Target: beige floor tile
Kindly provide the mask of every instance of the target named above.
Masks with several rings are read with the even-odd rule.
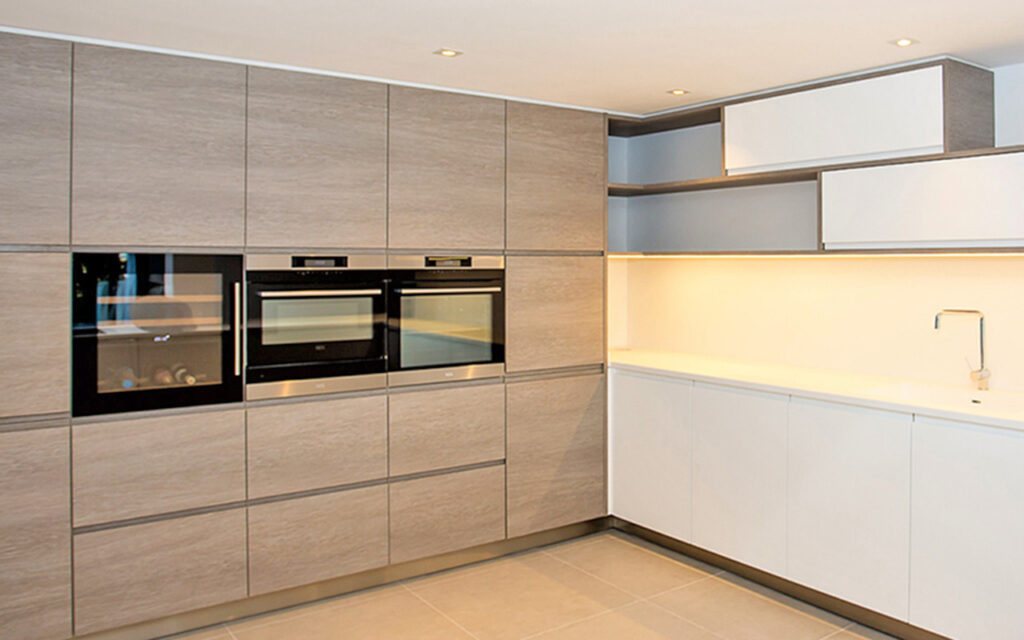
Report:
[[[869,628],[859,625],[854,625],[831,637],[827,640],[897,640],[897,638]]]
[[[711,574],[692,567],[666,553],[657,553],[623,539],[609,536],[590,544],[563,547],[549,550],[552,555],[639,597],[647,597],[706,578]]]
[[[818,640],[841,628],[798,610],[761,596],[717,577],[713,577],[663,594],[652,599],[656,604],[663,606],[688,620],[729,640]]]
[[[163,640],[231,640],[231,636],[224,625],[217,625],[213,627],[208,627],[200,630],[169,636]]]
[[[410,589],[482,640],[500,640],[524,637],[573,622],[635,600],[630,594],[615,588],[545,553],[539,553],[493,564],[486,569],[467,573],[439,582],[407,583]]]
[[[406,592],[400,584],[390,584],[299,605],[258,615],[248,617],[229,623],[230,627],[234,631],[244,630],[273,623],[278,623],[287,619],[316,614],[340,607],[353,606],[383,596]]]
[[[607,535],[610,537],[626,541],[659,554],[674,558],[695,569],[711,574],[725,573],[722,569],[668,549],[661,546],[625,532],[617,530],[610,530]]]
[[[353,639],[420,640],[471,640],[471,636],[405,589],[401,589],[339,606],[325,606],[301,615],[272,620],[265,624],[242,626],[228,625],[237,640],[344,640]]]
[[[757,583],[727,572],[723,572],[717,576],[723,580],[748,591],[755,593],[787,607],[801,612],[807,615],[818,619],[839,628],[844,628],[851,624],[850,620],[836,614],[826,611],[808,603],[791,597]]]
[[[719,640],[716,636],[656,606],[646,602],[638,602],[625,607],[604,613],[567,626],[539,634],[534,640]]]

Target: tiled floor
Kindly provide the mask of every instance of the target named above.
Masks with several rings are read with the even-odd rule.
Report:
[[[520,554],[178,636],[182,640],[289,640],[390,639],[567,640],[634,639],[727,640],[878,640],[890,638],[747,581],[618,532],[607,532]]]

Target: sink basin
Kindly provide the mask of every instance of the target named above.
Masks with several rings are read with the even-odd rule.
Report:
[[[865,389],[866,393],[877,399],[926,408],[930,408],[997,416],[1017,420],[1024,420],[1024,393],[997,391],[982,391],[968,388],[910,382],[901,382]]]

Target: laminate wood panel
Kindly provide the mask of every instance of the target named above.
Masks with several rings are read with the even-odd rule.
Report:
[[[387,400],[385,395],[358,398],[271,406],[248,409],[248,443],[249,497],[255,498],[384,478],[387,473]]]
[[[68,243],[71,82],[71,43],[54,40],[2,33],[0,37],[0,128],[0,229],[0,244],[64,244]]]
[[[607,515],[606,498],[605,445],[605,381],[603,374],[508,383],[508,433],[507,470],[508,534],[510,538]]]
[[[389,248],[472,249],[500,249],[504,248],[505,166],[505,103],[500,100],[415,88],[391,86],[389,102],[389,227]]]
[[[604,360],[604,260],[600,257],[541,257],[509,256],[507,260],[506,277],[507,315],[506,366],[509,372],[599,363]]]
[[[388,523],[387,486],[375,486],[258,505],[249,508],[249,549],[250,593],[255,595],[324,580],[386,565],[388,561]]]
[[[252,67],[248,68],[247,189],[247,241],[249,246],[380,248],[386,247],[387,123],[387,85],[297,72]]]
[[[82,526],[245,500],[245,438],[244,415],[241,409],[74,425],[72,429],[74,525]]]
[[[603,114],[513,102],[507,104],[507,193],[506,198],[507,248],[515,250],[602,250],[604,246],[604,218],[606,190],[606,136]]]
[[[0,628],[4,637],[28,640],[64,638],[71,634],[71,592],[69,474],[69,436],[67,428],[48,428],[0,434],[0,537]]]
[[[103,245],[240,246],[244,244],[245,66],[146,52],[76,44],[74,58],[72,233],[73,243]]]
[[[392,477],[501,459],[505,458],[505,400],[504,385],[496,384],[394,394],[389,397],[389,472]]]
[[[69,411],[70,331],[70,263],[68,254],[48,253],[1,253],[0,259],[0,343],[4,345],[0,352],[0,416],[16,416]]]
[[[390,485],[390,528],[391,562],[398,563],[466,548],[503,539],[505,535],[505,467],[500,465],[399,482]]]
[[[74,595],[75,633],[79,635],[246,598],[246,526],[245,509],[231,510],[80,534],[74,536]]]

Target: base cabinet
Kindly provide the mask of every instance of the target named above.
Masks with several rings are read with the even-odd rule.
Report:
[[[609,376],[609,463],[610,511],[615,516],[680,540],[691,540],[692,470],[691,381],[655,377],[613,369]]]
[[[1019,640],[1024,626],[1024,607],[1020,606],[1024,587],[1024,512],[1021,508],[1024,485],[1024,433],[917,417],[913,429],[913,450],[910,583],[910,623],[959,640]]]

